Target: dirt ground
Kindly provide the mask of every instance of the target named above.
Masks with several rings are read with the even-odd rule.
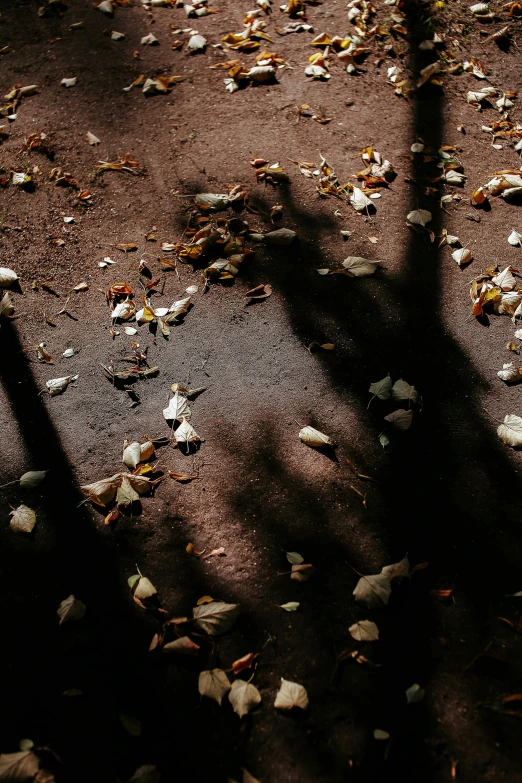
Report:
[[[20,287],[12,292],[16,319],[1,321],[1,379],[2,485],[30,470],[50,470],[44,482],[33,490],[11,485],[0,492],[2,754],[15,752],[24,737],[59,756],[55,780],[81,783],[127,781],[141,765],[155,765],[164,780],[240,781],[243,768],[262,783],[366,781],[521,781],[521,700],[504,700],[522,690],[519,598],[508,597],[522,588],[520,524],[521,454],[498,439],[497,424],[508,413],[521,414],[520,388],[503,384],[495,373],[519,355],[506,350],[515,330],[509,317],[473,318],[468,283],[489,265],[518,266],[522,249],[506,242],[512,228],[522,231],[521,205],[492,197],[489,209],[476,210],[469,194],[501,169],[520,169],[519,155],[507,139],[493,148],[491,135],[480,129],[501,117],[493,101],[479,113],[464,94],[491,84],[502,92],[522,88],[521,22],[498,8],[494,20],[474,19],[466,3],[385,5],[379,1],[372,22],[389,28],[392,13],[405,15],[408,34],[373,40],[353,76],[330,54],[330,80],[312,81],[305,74],[314,35],[353,32],[344,1],[305,6],[312,30],[280,36],[273,30],[293,21],[274,2],[260,49],[242,54],[217,46],[228,32],[239,32],[253,3],[212,0],[217,14],[188,19],[182,7],[147,8],[133,0],[107,17],[86,0],[72,0],[39,16],[40,0],[1,1],[0,35],[2,95],[16,85],[37,85],[37,92],[21,100],[0,151],[6,183],[14,172],[31,172],[34,186],[1,188],[0,266],[16,270]],[[298,233],[287,248],[257,243],[232,284],[212,283],[205,293],[202,264],[178,263],[176,273],[159,264],[162,242],[180,242],[198,192],[224,193],[236,183],[249,192],[250,211],[238,213],[254,230],[269,231],[271,207],[283,205],[282,225]],[[189,455],[173,444],[157,448],[158,470],[198,475],[188,484],[168,478],[110,525],[78,488],[121,471],[122,441],[166,437],[170,431],[162,415],[174,382],[208,389],[192,403],[192,423],[204,441]],[[136,336],[113,336],[105,290],[124,281],[140,295],[138,264],[141,257],[161,281],[152,302],[167,306],[196,284],[191,309],[166,339],[143,325]],[[344,184],[363,168],[360,150],[371,145],[392,163],[398,177],[381,191],[374,216],[356,213],[344,200],[318,197],[314,180],[303,176],[293,161],[328,162]],[[242,614],[230,632],[215,638],[196,637],[202,651],[190,658],[148,649],[166,618],[190,615],[200,596],[242,605]],[[221,706],[198,693],[198,672],[223,668],[250,652],[258,654],[254,668],[238,674],[258,687],[262,704],[240,720],[225,697]],[[224,89],[225,71],[208,67],[236,57],[249,66],[264,47],[287,61],[274,84],[252,85],[231,94]],[[375,574],[407,554],[412,565],[428,565],[394,586],[388,607],[368,609],[351,595],[361,574]],[[489,69],[486,82],[460,70],[415,90],[419,70],[435,59],[434,51],[418,49],[427,32],[437,32],[458,62],[477,56]],[[382,418],[405,404],[370,398],[369,385],[389,374],[412,383],[422,396],[408,432],[393,433]],[[427,196],[423,165],[410,148],[420,137],[428,147],[455,146],[467,180],[464,188],[436,182]],[[436,236],[446,227],[475,257],[460,269],[447,247],[406,225],[406,214],[419,207],[430,211]],[[101,364],[123,368],[134,339],[158,374],[130,384],[112,384]],[[317,274],[317,269],[337,269],[349,254],[383,261],[383,268],[367,279]],[[306,687],[309,709],[287,714],[273,707],[281,677]],[[155,585],[164,613],[135,604],[127,581],[138,569]],[[169,93],[146,98],[140,86],[124,91],[139,75],[184,77]],[[282,164],[291,181],[275,186],[256,181],[252,157]],[[22,502],[36,510],[37,524],[30,536],[10,530],[8,513]],[[338,448],[325,453],[305,446],[297,433],[309,424],[332,437]],[[286,551],[297,551],[317,570],[304,584],[290,579]],[[87,606],[84,619],[58,625],[57,608],[72,593]],[[348,627],[367,618],[379,625],[379,642],[357,643]],[[95,174],[98,161],[115,161],[129,152],[137,170]],[[397,96],[386,71],[395,64],[403,68],[412,88],[406,97]],[[79,374],[61,396],[45,394],[46,380]],[[45,133],[49,153],[20,151],[32,132]],[[273,286],[272,296],[249,306],[244,293],[261,283]],[[187,54],[188,27],[208,40],[205,53]],[[75,178],[79,187],[56,187],[48,175],[59,166]],[[223,547],[227,555],[205,559],[187,554],[187,543],[207,552]],[[415,683],[425,690],[424,700],[408,705],[404,691]],[[325,125],[297,111],[303,103],[332,120]],[[509,22],[511,45],[487,37]],[[34,346],[44,341],[54,364],[39,363]],[[310,342],[334,343],[334,351],[307,351]],[[139,44],[150,31],[160,40],[157,47]],[[137,252],[122,253],[116,243],[137,243]],[[92,192],[91,204],[78,203],[79,190]],[[463,196],[441,208],[442,193]],[[301,604],[292,614],[279,607],[290,600]],[[358,479],[347,460],[374,480]],[[87,131],[101,139],[98,147],[87,144]],[[375,729],[389,733],[387,741],[374,739]],[[79,350],[71,359],[61,355],[69,346]],[[107,255],[117,264],[98,267]],[[82,280],[89,290],[71,291]]]

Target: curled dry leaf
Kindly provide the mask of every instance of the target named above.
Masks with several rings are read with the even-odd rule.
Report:
[[[369,608],[381,608],[388,604],[389,598],[391,594],[391,586],[389,578],[385,575],[381,573],[376,575],[362,576],[359,580],[353,592],[355,599]]]
[[[403,409],[399,409],[384,417],[384,419],[390,423],[394,429],[401,431],[405,431],[409,429],[411,425],[413,416],[413,411]]]
[[[265,242],[272,245],[279,246],[286,246],[292,243],[296,237],[296,232],[290,229],[285,228],[281,228],[267,233],[263,235]]]
[[[62,601],[57,611],[57,613],[60,619],[59,626],[65,622],[82,619],[85,614],[86,607],[80,600],[76,599],[74,595],[71,594],[70,596]]]
[[[503,423],[497,428],[497,433],[501,440],[508,445],[515,447],[519,447],[522,446],[522,418],[513,414],[506,415]]]
[[[333,446],[334,444],[332,440],[326,435],[310,426],[306,426],[299,431],[299,439],[307,445],[314,448],[322,448],[326,446]]]
[[[350,626],[349,631],[351,635],[356,641],[365,642],[379,641],[379,631],[377,625],[373,622],[369,620],[362,620]]]
[[[275,699],[274,706],[276,709],[290,710],[296,707],[303,709],[308,709],[309,701],[305,688],[300,684],[281,678],[281,685]]]
[[[241,611],[240,605],[217,602],[212,602],[194,607],[193,611],[194,625],[200,630],[212,636],[224,634],[232,628]]]
[[[522,234],[518,232],[514,229],[512,229],[512,231],[508,238],[508,243],[513,246],[521,246],[522,244]]]
[[[18,280],[17,274],[12,270],[8,268],[0,268],[0,288],[6,288],[8,287]]]
[[[316,570],[314,566],[310,564],[301,563],[292,565],[291,573],[290,578],[295,581],[302,582],[308,581],[308,580]]]
[[[50,396],[55,396],[63,392],[68,386],[72,382],[73,382],[79,378],[78,374],[74,376],[67,376],[50,380],[46,382],[46,385]]]
[[[410,565],[409,560],[406,555],[402,560],[396,563],[386,566],[382,568],[381,573],[387,577],[390,581],[396,578],[403,577],[408,577],[410,574]]]
[[[11,519],[10,524],[11,529],[17,532],[31,533],[34,528],[36,523],[36,514],[32,509],[21,503],[20,506],[10,512]]]
[[[503,369],[497,372],[498,377],[503,381],[507,383],[519,383],[522,379],[522,367],[515,367],[514,364],[511,362],[503,364]]]
[[[348,257],[342,262],[342,266],[354,277],[365,277],[374,274],[376,270],[382,266],[382,262],[369,260],[362,257]]]
[[[168,643],[163,646],[163,651],[166,652],[192,656],[197,655],[200,649],[200,646],[194,642],[186,635]]]
[[[97,505],[104,506],[111,502],[116,496],[118,505],[127,505],[151,489],[154,484],[147,477],[130,474],[118,473],[110,477],[90,484],[81,486],[81,490],[87,495],[89,500]]]
[[[232,663],[232,669],[235,675],[239,674],[242,671],[252,668],[254,661],[258,658],[258,654],[254,653],[249,653],[237,660]]]
[[[280,608],[284,608],[283,609],[288,612],[293,612],[295,611],[299,608],[300,604],[299,602],[287,602],[286,604],[280,605]]]
[[[88,130],[87,134],[87,138],[89,145],[94,146],[95,146],[101,143],[100,139],[95,136],[94,134],[89,131]]]
[[[203,696],[214,699],[221,706],[223,696],[231,690],[231,684],[225,672],[220,669],[214,669],[212,670],[202,671],[199,676],[198,687],[199,693]]]
[[[272,286],[268,284],[262,284],[252,289],[244,295],[253,301],[265,299],[272,294]]]
[[[14,313],[14,306],[11,298],[8,292],[5,292],[0,301],[0,315],[7,318],[11,318]]]
[[[250,683],[245,682],[244,680],[239,679],[234,681],[229,692],[229,700],[234,710],[240,718],[247,714],[254,707],[261,702],[261,695],[256,687]]]

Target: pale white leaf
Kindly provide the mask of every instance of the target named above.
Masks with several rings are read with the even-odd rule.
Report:
[[[296,707],[303,709],[308,709],[309,701],[305,688],[300,684],[281,678],[281,685],[275,699],[274,708],[285,710],[290,710]]]
[[[186,398],[178,393],[176,393],[169,401],[168,407],[163,410],[163,415],[166,420],[181,421],[182,419],[189,421],[191,417],[191,412]]]
[[[372,201],[364,194],[360,188],[354,186],[353,191],[349,198],[350,203],[355,210],[359,212],[365,211],[368,207],[372,206]]]
[[[512,231],[508,238],[508,243],[513,246],[521,246],[522,244],[522,234],[518,232],[514,229],[512,229]]]
[[[69,376],[48,380],[46,383],[50,396],[55,396],[63,392],[67,387],[70,383],[78,379],[79,375]]]
[[[18,280],[17,274],[12,270],[8,268],[0,268],[0,288],[6,288]],[[9,755],[14,755],[13,753]]]
[[[62,85],[68,88],[75,86],[77,82],[77,77],[72,77],[74,78],[63,78],[60,83]]]
[[[141,38],[141,44],[144,45],[158,45],[159,41],[153,33],[149,33]]]
[[[133,576],[128,579],[128,583],[132,591],[134,596],[140,600],[145,600],[157,594],[157,590],[148,578],[139,574]]]
[[[295,552],[287,552],[286,555],[288,562],[292,564],[300,564],[304,562],[304,559],[299,553]]]
[[[504,421],[497,429],[497,433],[501,440],[508,445],[515,447],[519,447],[522,446],[522,418],[513,414],[509,414],[505,416]]]
[[[522,368],[513,366],[515,365],[511,362],[503,364],[503,369],[497,372],[498,377],[503,381],[507,383],[519,383],[522,379]]]
[[[499,274],[492,278],[492,282],[499,287],[504,291],[508,291],[514,288],[516,284],[516,280],[512,273],[510,265],[505,268]]]
[[[281,608],[288,612],[293,612],[297,610],[301,603],[297,602],[287,602],[286,604],[280,605],[280,609]]]
[[[408,213],[407,217],[407,221],[412,224],[423,226],[423,227],[432,220],[432,215],[429,211],[422,209],[418,209],[412,211]]]
[[[229,700],[234,710],[241,718],[249,712],[254,707],[261,702],[261,695],[255,686],[243,680],[239,679],[234,681],[228,695]]]
[[[184,418],[183,418],[179,427],[175,430],[174,435],[177,443],[185,443],[187,444],[197,442],[201,440],[200,437],[192,425]]]
[[[398,577],[408,577],[410,573],[410,564],[407,554],[402,560],[396,563],[386,566],[382,568],[381,573],[387,577],[390,581]]]
[[[460,267],[472,261],[473,255],[471,251],[467,248],[459,248],[452,253],[452,257]]]
[[[36,523],[36,514],[32,509],[21,503],[18,507],[10,512],[11,519],[10,524],[11,529],[17,532],[29,533],[33,530]]]
[[[217,668],[212,670],[202,671],[199,676],[198,688],[199,692],[202,696],[206,696],[215,700],[221,705],[223,696],[231,690],[231,685],[226,673],[222,670]]]
[[[200,52],[205,50],[207,44],[207,40],[201,35],[197,34],[191,36],[188,42],[187,46],[190,53],[195,53]]]
[[[93,146],[97,145],[101,143],[100,139],[98,138],[93,134],[89,131],[88,131],[86,135],[87,135],[87,139],[89,144]]]
[[[141,460],[141,445],[137,442],[133,442],[128,444],[124,450],[122,460],[124,464],[132,470],[138,465]]]

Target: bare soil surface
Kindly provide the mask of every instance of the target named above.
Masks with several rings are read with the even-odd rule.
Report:
[[[239,32],[252,3],[214,0],[215,15],[188,19],[182,7],[144,8],[138,0],[116,7],[112,19],[84,0],[38,15],[39,1],[2,2],[0,21],[1,90],[36,83],[38,92],[22,99],[0,150],[6,186],[1,189],[0,266],[16,270],[20,287],[11,293],[17,318],[0,323],[2,485],[30,470],[50,470],[43,484],[29,491],[14,484],[0,491],[0,549],[2,713],[0,751],[14,753],[24,737],[58,755],[57,781],[110,783],[129,779],[140,765],[155,765],[165,780],[239,781],[244,767],[260,782],[333,783],[340,781],[520,781],[520,701],[503,701],[522,690],[519,598],[507,597],[522,589],[520,524],[521,454],[500,441],[495,429],[507,413],[522,414],[519,386],[505,386],[496,374],[505,362],[520,360],[506,348],[516,329],[508,316],[472,317],[468,283],[488,266],[518,266],[522,249],[506,242],[512,228],[522,230],[521,205],[497,197],[481,211],[470,205],[469,194],[499,170],[521,167],[511,141],[502,139],[498,150],[482,127],[501,119],[494,100],[521,87],[520,21],[497,8],[496,20],[475,20],[466,3],[377,5],[374,22],[389,30],[393,14],[404,16],[408,34],[371,39],[368,53],[352,76],[331,51],[329,81],[312,81],[304,74],[315,34],[353,34],[345,1],[305,6],[313,31],[279,36],[274,30],[293,21],[274,3],[260,48],[247,54],[217,46],[228,32]],[[201,263],[177,263],[177,272],[160,264],[162,242],[180,242],[199,192],[224,193],[236,183],[249,192],[251,210],[237,213],[254,231],[269,232],[271,207],[283,206],[282,225],[298,233],[287,248],[248,243],[254,250],[231,283],[205,285]],[[122,442],[170,436],[163,414],[173,382],[208,389],[192,403],[192,423],[203,440],[198,450],[158,446],[156,477],[169,471],[199,476],[187,484],[168,478],[107,526],[104,509],[83,503],[79,487],[122,471]],[[191,309],[166,339],[143,324],[133,338],[112,322],[105,292],[113,283],[126,282],[141,300],[138,264],[142,257],[159,281],[152,304],[168,306],[196,284]],[[371,145],[391,162],[398,176],[375,202],[375,215],[357,214],[345,200],[318,197],[313,179],[303,177],[293,160],[319,163],[322,153],[342,182],[357,183],[362,149]],[[224,637],[194,636],[202,650],[192,658],[148,650],[153,637],[170,617],[188,616],[202,595],[243,606],[240,618]],[[240,720],[225,697],[221,706],[198,693],[199,671],[230,666],[249,652],[258,653],[254,668],[238,674],[258,687],[262,704]],[[351,595],[361,574],[376,574],[408,553],[411,565],[428,565],[394,586],[388,607],[368,609]],[[235,58],[250,66],[262,50],[276,52],[292,67],[277,69],[277,82],[225,92],[226,71],[208,67]],[[383,417],[408,403],[370,398],[369,385],[389,374],[412,383],[422,396],[409,431],[394,433]],[[454,145],[467,179],[464,188],[425,180],[423,157],[409,150],[420,137],[428,148]],[[420,69],[450,50],[460,62],[476,56],[488,66],[486,82],[461,70],[414,89]],[[158,373],[131,383],[112,384],[101,365],[124,367],[134,339]],[[306,687],[309,710],[286,714],[273,707],[281,677]],[[126,582],[138,569],[154,584],[164,613],[136,605]],[[318,274],[317,269],[337,269],[348,255],[383,261],[383,268],[366,278]],[[139,75],[183,77],[169,93],[146,98],[140,86],[124,91]],[[256,182],[252,157],[281,163],[291,180],[276,186]],[[10,530],[8,513],[23,501],[37,512],[37,526],[29,536]],[[474,253],[472,263],[461,270],[438,239],[444,227]],[[297,432],[306,424],[329,435],[338,447],[323,453],[300,442]],[[87,606],[84,619],[58,625],[57,608],[72,593]],[[304,584],[290,579],[286,551],[296,551],[317,570]],[[379,625],[379,642],[357,643],[347,629],[364,618]],[[465,101],[465,93],[488,84],[500,91],[481,112]],[[408,212],[429,209],[436,239],[405,224]],[[119,160],[127,154],[140,165],[132,171],[96,173],[97,162]],[[386,73],[395,64],[411,82],[407,97],[398,96]],[[48,379],[78,374],[79,378],[55,398],[44,392]],[[187,54],[188,28],[197,29],[208,41],[205,53]],[[271,297],[249,305],[244,293],[262,283],[273,286]],[[57,187],[48,177],[55,166],[72,175],[79,187]],[[45,133],[48,152],[20,150],[33,132]],[[223,546],[226,556],[199,558],[186,553],[188,543],[207,553]],[[404,691],[415,683],[425,690],[424,700],[408,705]],[[12,172],[31,172],[34,188],[10,183]],[[511,45],[487,37],[509,22]],[[39,363],[34,345],[44,342],[55,363]],[[435,50],[418,49],[435,31],[445,42]],[[304,104],[331,121],[322,125],[296,108]],[[307,351],[311,342],[334,343],[334,351]],[[160,40],[157,47],[139,44],[150,31]],[[117,243],[137,243],[137,252],[118,251]],[[290,600],[301,604],[292,614],[279,607]],[[77,201],[84,189],[93,193],[87,206]],[[463,197],[440,206],[443,192]],[[88,145],[87,131],[101,139],[98,147]],[[374,481],[358,479],[348,461]],[[375,729],[390,733],[389,740],[375,740]],[[61,355],[69,346],[79,350],[71,359]],[[98,267],[107,255],[117,264]],[[60,80],[78,77],[69,89]],[[83,280],[89,290],[72,291]]]

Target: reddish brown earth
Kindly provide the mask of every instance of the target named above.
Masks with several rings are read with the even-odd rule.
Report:
[[[239,779],[243,766],[263,783],[362,781],[517,781],[521,780],[519,704],[506,716],[502,699],[521,690],[521,639],[500,617],[518,621],[518,599],[505,596],[522,589],[520,529],[521,455],[499,441],[495,428],[506,413],[520,413],[520,388],[503,386],[495,372],[514,357],[504,348],[514,331],[509,318],[492,316],[487,326],[470,316],[469,280],[495,263],[518,265],[522,250],[506,243],[512,227],[522,229],[521,206],[493,198],[491,211],[476,212],[466,201],[450,203],[446,214],[410,180],[420,177],[409,148],[419,135],[436,149],[443,143],[456,146],[468,180],[466,189],[441,188],[465,196],[499,169],[521,166],[512,144],[496,150],[480,127],[499,118],[495,107],[478,114],[462,95],[482,86],[471,74],[445,75],[443,87],[428,85],[400,99],[386,79],[386,69],[397,62],[376,44],[356,77],[334,62],[329,83],[310,82],[304,74],[311,34],[275,35],[272,28],[289,22],[276,5],[267,19],[271,45],[293,68],[278,71],[278,84],[225,93],[222,73],[207,66],[236,55],[211,46],[239,29],[252,4],[215,0],[216,15],[187,21],[183,9],[159,8],[149,13],[135,0],[108,19],[85,0],[70,0],[64,15],[37,16],[38,1],[1,2],[2,92],[17,84],[38,84],[38,93],[23,100],[1,151],[5,173],[38,166],[33,193],[11,185],[2,191],[1,265],[18,271],[21,291],[12,293],[18,318],[0,325],[3,484],[31,469],[50,469],[46,481],[33,491],[11,486],[1,491],[2,699],[1,752],[15,752],[22,737],[52,749],[64,763],[56,779],[78,783],[127,780],[141,764],[155,764],[166,781]],[[252,227],[267,230],[269,208],[283,204],[283,225],[297,230],[298,242],[285,249],[258,247],[232,286],[213,285],[204,295],[201,269],[178,264],[179,274],[159,272],[160,243],[179,240],[192,206],[181,194],[220,192],[237,183],[248,189],[256,214],[242,213]],[[194,426],[205,439],[195,456],[167,447],[157,450],[161,469],[200,475],[185,486],[168,478],[142,500],[141,513],[104,526],[102,513],[81,501],[80,486],[120,471],[122,440],[169,434],[161,413],[173,381],[209,388],[192,405]],[[160,374],[136,384],[140,405],[106,379],[101,366],[129,351],[130,337],[113,340],[104,290],[121,280],[138,290],[137,263],[142,252],[152,253],[150,269],[166,278],[161,304],[179,299],[188,285],[199,285],[192,309],[166,340],[142,327],[137,338]],[[126,582],[138,567],[154,583],[168,616],[187,615],[203,594],[242,605],[243,613],[232,631],[189,660],[148,652],[159,616],[134,604]],[[504,51],[484,37],[509,21],[505,12],[492,24],[474,21],[465,3],[451,2],[435,16],[435,30],[458,39],[457,59],[482,58],[493,86],[516,90],[521,88],[520,22],[511,20],[512,46]],[[361,169],[360,150],[371,144],[392,162],[398,177],[378,202],[375,218],[360,217],[345,202],[318,198],[312,181],[301,176],[291,160],[316,161],[322,152],[344,182]],[[240,721],[225,699],[222,707],[198,696],[198,672],[230,664],[250,651],[260,653],[253,681],[262,694],[261,707]],[[410,430],[382,449],[378,437],[394,404],[370,399],[368,385],[390,373],[415,385],[424,399]],[[408,553],[411,563],[429,565],[395,588],[388,608],[368,611],[352,598],[358,572],[371,575]],[[418,206],[431,210],[436,234],[445,225],[476,257],[466,270],[406,227],[405,214]],[[409,39],[397,38],[415,71],[434,58],[416,51],[432,8],[407,5]],[[281,676],[305,685],[311,702],[305,715],[283,715],[272,707]],[[349,32],[345,3],[332,0],[307,10],[316,34]],[[385,268],[369,278],[321,277],[316,268],[336,268],[348,254],[384,260]],[[184,76],[170,94],[146,99],[139,88],[122,91],[141,73]],[[255,183],[251,157],[282,162],[291,183],[274,188]],[[210,42],[205,55],[171,50],[172,26],[197,28]],[[53,165],[61,166],[94,194],[92,207],[75,206],[76,190],[54,187],[47,177]],[[334,458],[309,448],[297,439],[304,423],[325,431],[338,443]],[[22,501],[38,513],[35,531],[28,537],[9,530],[8,511]],[[58,627],[57,606],[72,592],[88,606],[84,620]],[[297,550],[318,569],[304,585],[290,580],[286,550]],[[115,160],[128,152],[140,163],[138,174],[94,173],[98,160]],[[376,621],[382,639],[373,645],[354,642],[347,628],[361,618]],[[54,161],[37,152],[19,153],[28,133],[46,132]],[[42,394],[46,380],[72,373],[80,377],[62,396]],[[265,301],[245,307],[245,291],[268,282],[275,293]],[[225,547],[226,557],[198,560],[184,551],[190,541],[199,549]],[[327,126],[297,115],[295,107],[305,102],[333,119]],[[423,702],[407,706],[404,690],[417,682],[427,691]],[[82,279],[90,290],[70,296],[69,311],[45,323]],[[375,666],[335,660],[344,651],[360,650]],[[121,713],[139,718],[142,734],[133,737],[121,726]],[[44,340],[54,365],[39,364],[31,347]],[[308,353],[311,340],[335,343],[334,352]],[[454,586],[453,598],[441,603],[429,591]],[[379,483],[364,483],[350,471],[347,459]],[[122,254],[113,244],[138,242],[139,253]],[[152,30],[161,44],[141,47],[140,38]],[[379,2],[377,20],[385,26],[392,10]],[[390,732],[390,742],[374,741],[374,728]],[[298,612],[285,613],[278,604],[300,601]],[[102,139],[97,149],[86,144],[87,130]],[[52,290],[30,288],[34,281],[53,280]],[[106,254],[118,262],[107,270],[97,266]],[[78,84],[67,90],[59,82],[74,75]],[[125,32],[125,40],[112,41],[105,31]],[[80,350],[71,360],[61,356],[70,345]],[[254,54],[238,54],[242,62],[253,63]],[[156,225],[156,244],[144,239]],[[345,243],[339,230],[355,231]]]

